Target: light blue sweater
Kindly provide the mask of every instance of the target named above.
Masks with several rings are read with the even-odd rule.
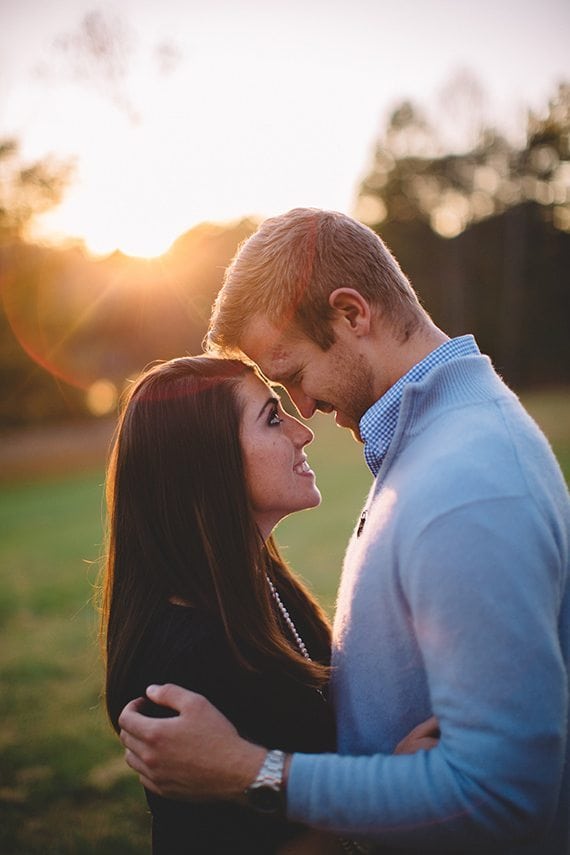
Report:
[[[368,498],[368,518],[360,538],[354,532],[346,554],[334,628],[333,689],[337,713],[340,755],[294,755],[287,791],[289,818],[336,832],[418,852],[426,849],[552,855],[569,854],[570,776],[568,728],[570,645],[570,597],[569,586],[570,506],[567,488],[547,441],[484,356],[467,356],[433,369],[425,379],[406,388],[393,441]],[[389,756],[406,732],[433,713],[440,719],[441,739],[436,749],[407,756]]]

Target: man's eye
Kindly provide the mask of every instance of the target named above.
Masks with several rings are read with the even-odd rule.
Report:
[[[268,420],[268,424],[271,426],[276,426],[283,422],[283,419],[279,415],[276,407],[271,413]]]

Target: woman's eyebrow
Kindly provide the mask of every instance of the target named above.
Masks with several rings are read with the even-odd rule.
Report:
[[[273,396],[268,398],[265,402],[258,415],[257,420],[261,418],[266,409],[270,406],[278,406],[281,400],[277,397]]]

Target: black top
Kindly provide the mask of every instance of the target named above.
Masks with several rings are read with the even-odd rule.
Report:
[[[318,691],[302,684],[274,665],[258,672],[251,672],[238,665],[227,642],[221,623],[193,608],[165,604],[141,646],[131,672],[133,678],[128,688],[129,699],[143,695],[147,684],[175,683],[204,695],[232,722],[242,736],[258,744],[291,752],[317,753],[335,750],[334,722],[331,708]],[[153,816],[153,855],[186,855],[190,853],[249,853],[262,855],[275,852],[279,846],[299,832],[300,828],[284,820],[258,814],[247,808],[228,803],[190,803],[165,799],[147,791],[147,800]],[[330,651],[318,649],[314,634],[289,611],[312,659],[327,662]],[[162,709],[149,704],[148,714],[158,713]]]

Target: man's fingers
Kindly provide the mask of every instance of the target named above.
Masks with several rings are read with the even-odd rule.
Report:
[[[147,770],[145,765],[141,759],[139,755],[129,749],[125,749],[125,760],[128,765],[136,772],[140,775],[146,774],[148,770]]]
[[[146,789],[151,791],[157,795],[163,795],[162,791],[149,779],[144,776],[143,774],[139,774],[139,779],[141,783]]]
[[[143,697],[139,697],[128,703],[123,709],[118,719],[119,727],[123,730],[133,732],[132,727],[136,727],[136,723],[142,709],[147,700]]]
[[[124,755],[127,764],[138,776],[143,786],[158,794],[162,794],[159,789],[160,781],[158,770],[149,767],[141,757],[140,753],[127,748]],[[150,775],[154,776],[154,780],[151,779]]]
[[[140,760],[137,755],[129,750],[125,750],[125,759],[127,763],[137,774],[142,785],[147,789],[159,795],[161,794],[157,786],[147,775],[147,771],[144,765]]]
[[[146,744],[132,735],[132,734],[125,730],[121,730],[119,736],[122,743],[125,749],[140,757],[144,750]]]
[[[126,705],[119,718],[121,740],[125,748],[125,761],[139,776],[141,783],[151,791],[170,798],[205,798],[211,793],[227,798],[241,792],[254,777],[262,762],[266,750],[246,743],[239,736],[235,727],[203,696],[171,684],[159,686],[151,685],[146,690],[146,698],[133,701]],[[148,701],[174,711],[174,717],[152,717],[144,707]],[[225,781],[222,773],[237,764],[221,789],[220,778]],[[238,764],[245,755],[247,763],[243,768]],[[212,767],[212,757],[218,761]]]
[[[198,705],[205,700],[202,696],[172,684],[159,685],[161,686],[152,685],[147,688],[147,697],[138,698],[128,703],[120,714],[118,722],[122,732],[126,732],[143,741],[147,740],[152,732],[155,719],[144,714],[147,698],[157,705],[167,707],[179,712],[193,704]]]
[[[152,685],[147,687],[146,694],[148,698],[157,704],[168,707],[179,712],[186,708],[187,706],[197,702],[203,696],[173,684],[165,684],[163,685]]]

